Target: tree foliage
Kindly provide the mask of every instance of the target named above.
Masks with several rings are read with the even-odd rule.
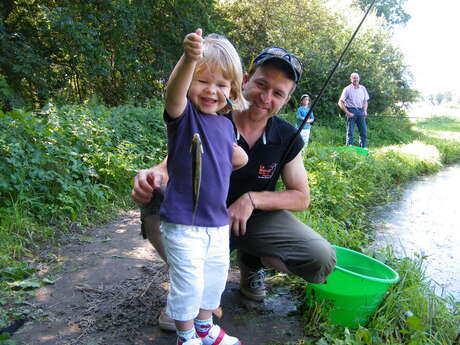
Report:
[[[235,0],[222,6],[223,17],[228,18],[231,25],[228,29],[228,35],[237,46],[244,59],[245,65],[249,66],[254,55],[266,46],[282,46],[295,53],[302,61],[304,68],[303,76],[291,100],[290,107],[295,109],[301,94],[308,93],[315,99],[349,39],[354,28],[348,27],[345,20],[338,15],[333,13],[320,0],[299,0],[293,1],[271,0]],[[407,103],[413,101],[418,94],[409,87],[411,78],[400,51],[389,43],[391,36],[385,28],[375,27],[359,33],[325,91],[315,113],[328,117],[338,113],[337,101],[344,86],[349,83],[349,77],[352,72],[359,72],[363,83],[369,90],[372,100],[369,107],[370,112],[396,112]]]
[[[66,0],[7,0],[0,5],[0,79],[2,83],[0,90],[0,105],[5,111],[29,102],[32,106],[41,106],[51,99],[65,103],[81,102],[95,97],[108,105],[145,102],[149,98],[161,96],[164,84],[173,66],[181,53],[184,35],[198,27],[203,28],[205,33],[218,32],[227,35],[236,46],[247,69],[256,54],[264,47],[272,45],[285,47],[299,56],[304,66],[304,75],[290,103],[290,108],[296,108],[299,94],[307,92],[315,98],[351,34],[352,30],[341,16],[332,12],[319,0],[235,0],[231,1],[197,0],[192,3],[188,0],[88,0],[84,1]],[[385,28],[377,28],[360,32],[318,105],[318,114],[333,115],[339,111],[336,102],[342,88],[347,84],[351,72],[359,72],[372,97],[371,111],[381,112],[413,100],[415,93],[410,88],[410,75],[400,52],[388,42],[390,37]],[[398,14],[405,0],[379,1],[379,9]],[[355,0],[364,7],[367,0]]]
[[[375,12],[377,17],[383,17],[388,25],[392,25],[405,24],[410,20],[411,16],[405,11],[404,7],[408,0],[377,0],[374,5]],[[370,5],[375,1],[373,0],[354,0],[353,4],[358,7],[364,11],[366,11]]]
[[[120,104],[132,100],[141,100],[161,93],[162,84],[181,51],[181,42],[185,33],[194,29],[197,23],[211,30],[213,25],[210,19],[213,15],[214,7],[214,0],[196,0],[191,8],[188,0],[158,0],[153,2],[145,0],[92,0],[84,1],[62,0],[16,0],[8,12],[2,11],[4,18],[0,27],[0,74],[4,75],[8,84],[27,98],[40,105],[51,97],[61,97],[66,100],[81,101],[95,94],[107,104]]]

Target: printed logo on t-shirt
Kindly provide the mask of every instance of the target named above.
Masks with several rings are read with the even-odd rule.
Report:
[[[259,179],[268,179],[272,177],[275,169],[277,165],[277,163],[272,163],[272,164],[267,166],[265,165],[259,165],[259,169],[258,176]]]

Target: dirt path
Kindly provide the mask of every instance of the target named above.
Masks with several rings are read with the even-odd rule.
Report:
[[[41,316],[26,323],[13,337],[17,344],[30,345],[42,344],[51,345],[59,344],[110,345],[146,344],[153,345],[175,345],[175,334],[160,331],[157,324],[159,312],[165,303],[168,286],[166,267],[147,241],[143,240],[139,233],[138,212],[131,212],[124,215],[117,221],[91,231],[92,236],[85,234],[76,241],[55,250],[58,260],[63,262],[49,273],[57,278],[55,284],[46,286],[36,291],[36,296],[28,301],[35,315]],[[239,272],[231,270],[226,290],[222,302],[224,316],[218,323],[230,333],[239,337],[245,345],[259,345],[286,344],[302,337],[295,299],[283,288],[270,286],[270,295],[264,304],[251,304],[241,298],[238,290]]]

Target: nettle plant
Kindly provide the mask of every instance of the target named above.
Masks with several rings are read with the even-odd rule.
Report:
[[[34,113],[18,110],[0,114],[0,153],[3,159],[0,168],[0,189],[1,197],[0,208],[8,208],[18,201],[25,205],[29,213],[41,221],[46,222],[64,218],[75,220],[96,210],[102,204],[112,204],[121,198],[125,200],[131,187],[132,179],[137,170],[153,164],[163,157],[166,147],[163,124],[158,109],[144,109],[127,106],[115,108],[107,108],[103,106],[70,106],[57,109],[51,108],[44,112]]]

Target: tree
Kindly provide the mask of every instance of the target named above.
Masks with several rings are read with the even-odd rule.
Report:
[[[41,106],[50,99],[65,102],[84,101],[94,96],[111,106],[128,102],[141,103],[152,97],[160,97],[169,74],[182,51],[182,42],[185,35],[200,26],[205,33],[216,32],[226,35],[235,44],[247,69],[256,54],[266,46],[283,46],[301,58],[304,68],[304,74],[288,107],[296,108],[300,94],[307,92],[315,98],[351,35],[352,31],[346,20],[326,7],[323,0],[234,0],[230,1],[196,0],[191,7],[189,0],[8,0],[2,2],[0,8],[0,75],[16,97],[36,106]],[[394,104],[404,104],[415,97],[410,87],[410,75],[400,52],[389,43],[390,34],[382,26],[359,33],[320,102],[315,113],[333,117],[338,112],[337,99],[351,72],[358,71],[369,87],[372,98],[370,111],[396,110]],[[403,4],[403,0],[392,2]]]
[[[407,1],[408,0],[379,0],[375,2],[374,7],[377,17],[383,17],[388,25],[393,25],[406,24],[411,17],[405,10],[404,7]],[[353,4],[361,9],[361,10],[366,11],[371,4],[372,4],[374,0],[353,0]]]
[[[334,14],[319,0],[236,0],[222,5],[221,10],[230,23],[228,34],[236,46],[248,68],[253,58],[262,48],[274,45],[284,47],[296,54],[301,60],[304,67],[303,76],[290,102],[290,109],[297,108],[300,95],[306,92],[315,98],[352,34],[352,30],[344,18]],[[390,33],[384,28],[376,27],[359,33],[325,91],[321,100],[317,105],[315,112],[323,118],[334,116],[339,112],[337,101],[344,86],[348,84],[350,73],[359,72],[371,94],[370,112],[398,111],[400,107],[415,99],[417,93],[410,89],[410,75],[407,67],[404,63],[402,53],[390,43]]]
[[[0,74],[5,76],[7,83],[31,102],[39,106],[52,97],[70,101],[82,101],[95,95],[111,106],[131,101],[140,102],[150,97],[161,95],[163,84],[182,50],[181,45],[184,36],[198,25],[209,31],[213,30],[215,25],[211,18],[218,24],[220,19],[215,15],[214,0],[196,0],[192,7],[188,0],[89,0],[85,1],[63,0],[15,0],[12,6],[0,8],[4,19],[0,24]]]

